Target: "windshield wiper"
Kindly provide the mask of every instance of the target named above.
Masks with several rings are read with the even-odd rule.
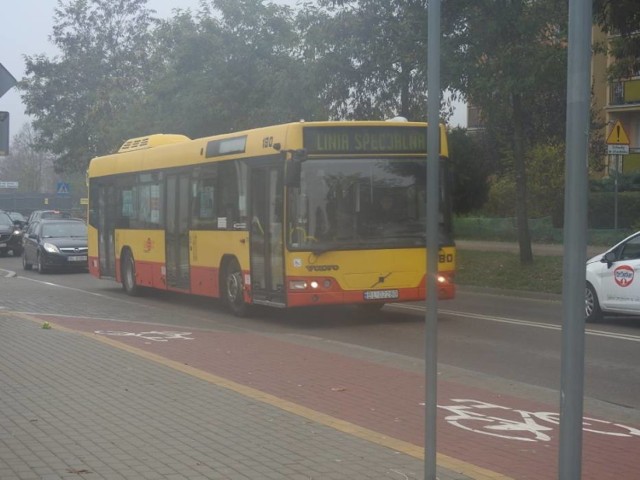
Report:
[[[325,248],[321,248],[311,249],[312,254],[316,256],[317,257],[323,254],[333,250],[333,248],[323,247]]]

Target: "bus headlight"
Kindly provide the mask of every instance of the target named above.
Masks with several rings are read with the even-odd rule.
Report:
[[[310,284],[311,288],[313,289],[317,289],[319,285],[317,281],[312,281]]]
[[[292,290],[303,290],[307,289],[307,282],[303,280],[293,280],[289,281],[289,289]]]

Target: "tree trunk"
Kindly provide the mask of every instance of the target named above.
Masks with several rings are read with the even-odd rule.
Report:
[[[513,137],[514,161],[515,182],[516,190],[516,212],[517,232],[520,256],[520,260],[522,264],[529,264],[533,263],[533,258],[530,233],[528,223],[526,162],[524,156],[524,137],[523,116],[520,95],[515,93],[512,97],[513,107],[513,117],[514,133]]]

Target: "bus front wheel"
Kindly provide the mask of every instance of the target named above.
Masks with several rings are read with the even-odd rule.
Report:
[[[133,256],[128,250],[123,256],[121,264],[122,286],[124,291],[131,296],[139,296],[141,292],[141,288],[136,284],[135,263]]]
[[[222,295],[226,306],[234,315],[242,317],[248,315],[250,306],[244,301],[244,286],[240,266],[236,260],[230,260],[225,265],[223,276],[223,290]]]

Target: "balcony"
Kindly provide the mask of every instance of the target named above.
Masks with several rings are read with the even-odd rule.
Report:
[[[610,101],[609,106],[621,106],[636,105],[640,106],[640,77],[628,80],[622,80],[615,82],[610,85]]]
[[[624,174],[636,173],[640,172],[640,149],[632,149],[637,151],[631,151],[629,155],[622,156],[622,162],[621,169]]]

